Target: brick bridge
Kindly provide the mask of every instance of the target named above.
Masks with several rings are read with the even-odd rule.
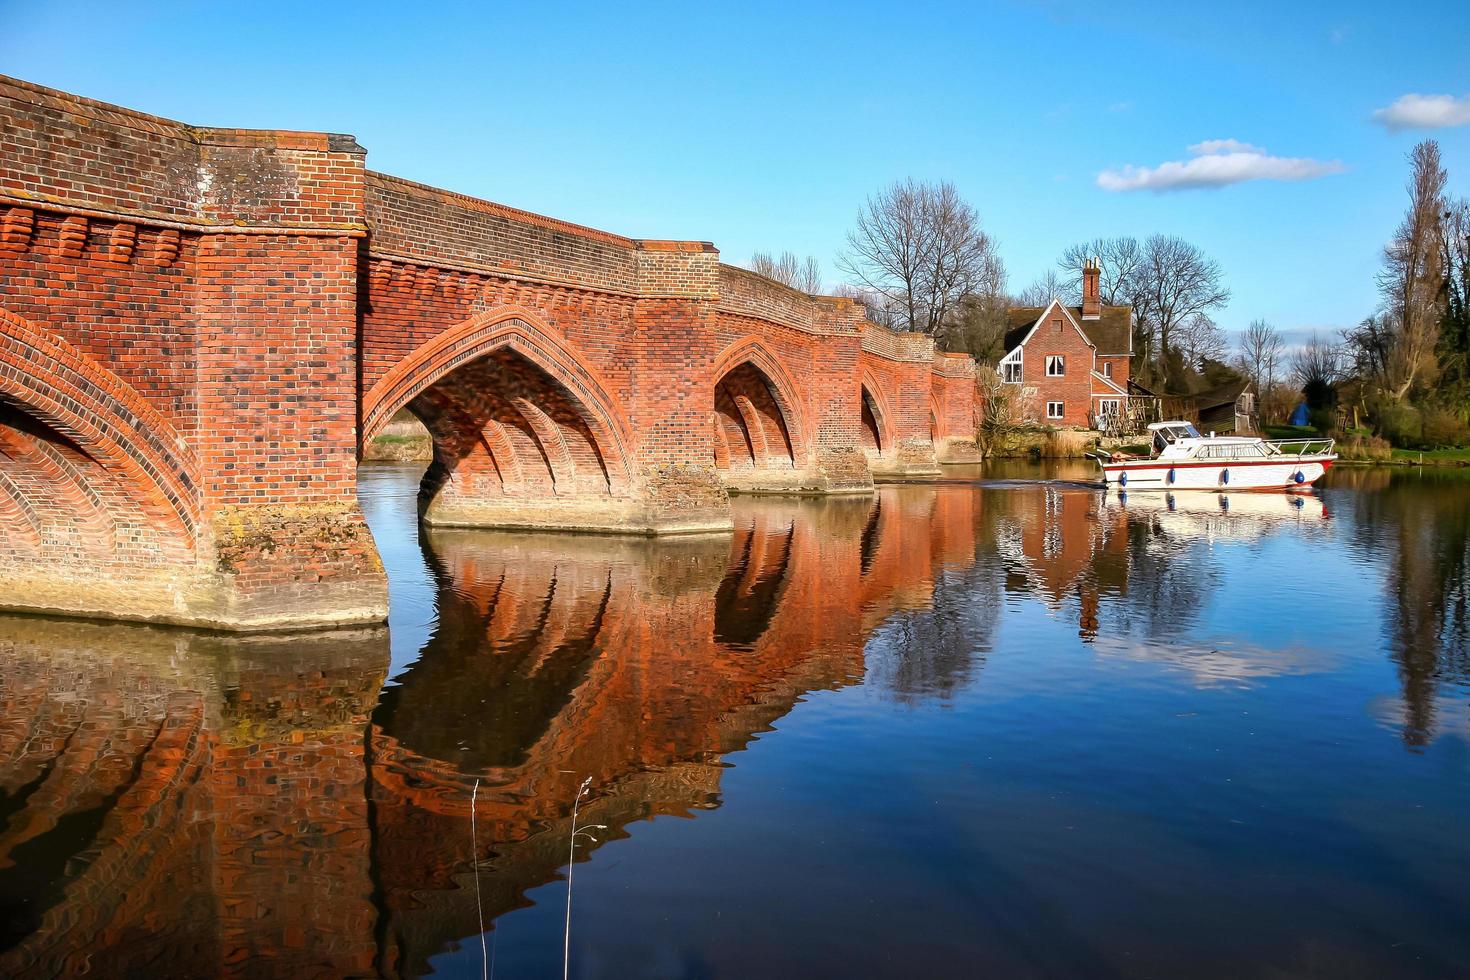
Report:
[[[375,621],[386,616],[385,578],[355,498],[359,450],[400,410],[409,409],[432,431],[435,452],[420,495],[424,520],[439,525],[547,527],[654,534],[729,530],[728,492],[871,493],[874,478],[935,474],[940,463],[974,459],[974,362],[936,351],[927,337],[893,333],[864,321],[862,307],[842,298],[811,296],[723,263],[711,244],[629,239],[368,171],[356,140],[337,134],[195,128],[0,76],[0,608],[118,616],[243,630]]]

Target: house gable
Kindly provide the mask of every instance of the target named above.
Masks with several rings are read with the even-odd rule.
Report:
[[[1033,322],[1025,334],[1015,347],[1024,348],[1044,325],[1053,324],[1057,318],[1054,311],[1059,313],[1089,348],[1095,350],[1096,346],[1068,307],[1064,306],[1059,300],[1054,299]]]
[[[1040,313],[1013,352],[1019,354],[1019,379],[1031,396],[1041,421],[1060,426],[1086,428],[1089,424],[1093,401],[1093,375],[1095,363],[1095,348],[1075,316],[1061,302],[1053,302]],[[1047,374],[1048,363],[1052,357],[1061,357],[1060,374]]]

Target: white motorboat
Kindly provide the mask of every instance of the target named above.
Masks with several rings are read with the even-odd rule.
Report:
[[[1135,457],[1122,453],[1097,453],[1106,484],[1129,490],[1207,490],[1216,492],[1250,490],[1308,490],[1337,459],[1332,439],[1268,440],[1255,437],[1234,437],[1202,436],[1192,424],[1180,420],[1149,424],[1152,451],[1149,457]]]

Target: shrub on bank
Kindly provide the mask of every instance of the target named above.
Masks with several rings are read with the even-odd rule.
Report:
[[[1419,446],[1426,449],[1463,446],[1470,443],[1470,428],[1463,419],[1451,411],[1432,405],[1422,411],[1421,416],[1422,429]]]
[[[1330,408],[1318,408],[1310,410],[1309,417],[1310,426],[1320,433],[1332,433],[1336,426],[1336,418],[1335,411]]]
[[[1372,415],[1378,434],[1396,447],[1412,447],[1417,446],[1422,436],[1422,420],[1418,410],[1406,404],[1391,402],[1386,402],[1374,407]]]
[[[1341,459],[1352,461],[1386,461],[1392,459],[1392,447],[1387,440],[1367,433],[1356,431],[1347,435],[1336,443],[1335,450]]]

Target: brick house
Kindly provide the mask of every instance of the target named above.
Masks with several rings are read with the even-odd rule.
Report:
[[[1129,368],[1132,351],[1132,307],[1103,305],[1100,296],[1100,268],[1093,262],[1083,268],[1083,294],[1081,306],[1068,307],[1055,299],[1046,307],[1013,307],[1008,310],[1004,345],[1006,352],[996,367],[1004,382],[1022,387],[1025,402],[1036,421],[1060,427],[1108,428],[1108,419],[1127,416]]]

